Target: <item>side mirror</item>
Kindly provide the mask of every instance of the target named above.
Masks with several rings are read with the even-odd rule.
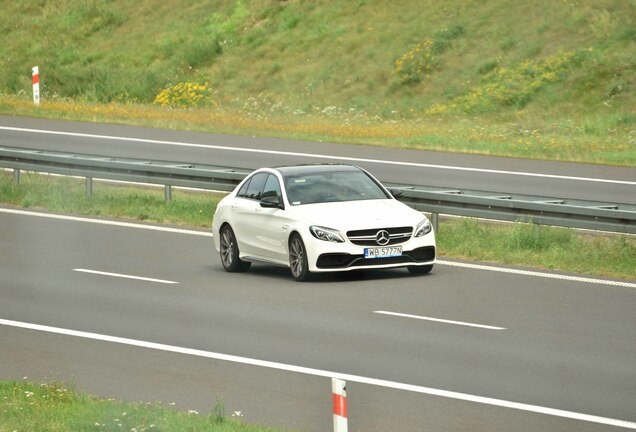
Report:
[[[395,189],[393,189],[393,188],[389,190],[391,194],[394,198],[399,198],[403,194],[401,190]]]
[[[279,196],[269,196],[262,198],[260,201],[260,206],[264,208],[275,208],[284,209],[284,206]]]

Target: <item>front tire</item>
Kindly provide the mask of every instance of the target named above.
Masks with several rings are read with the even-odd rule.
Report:
[[[220,255],[222,264],[225,270],[229,272],[243,272],[248,270],[251,264],[252,263],[243,261],[239,257],[239,250],[235,235],[232,229],[227,224],[220,229]]]
[[[308,263],[306,249],[301,237],[297,234],[293,234],[289,242],[289,261],[291,273],[295,280],[299,282],[306,281],[309,279],[310,275],[308,268]]]
[[[431,272],[433,267],[433,263],[429,265],[417,266],[411,266],[407,267],[408,270],[411,274],[416,275],[422,275],[427,274]]]

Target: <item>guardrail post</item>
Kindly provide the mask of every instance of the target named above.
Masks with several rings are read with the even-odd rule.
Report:
[[[92,197],[92,177],[86,177],[85,186],[86,193],[86,197]]]
[[[13,177],[16,184],[19,185],[20,183],[20,169],[17,169],[17,168],[13,170]]]
[[[438,232],[439,224],[439,214],[437,213],[432,213],[431,216],[431,223],[433,227],[434,232],[436,233]]]
[[[346,382],[340,379],[332,378],[332,388],[333,410],[333,416],[334,432],[348,432],[346,400]]]
[[[39,76],[39,68],[40,67],[36,66],[32,68],[32,79],[33,97],[33,101],[35,105],[39,105],[40,103],[40,99]]]
[[[164,196],[166,204],[167,203],[171,202],[172,196],[172,186],[170,185],[165,185],[164,192]]]

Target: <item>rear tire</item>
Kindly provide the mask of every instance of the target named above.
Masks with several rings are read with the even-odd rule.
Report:
[[[292,275],[296,281],[300,282],[307,281],[310,277],[310,273],[308,269],[308,263],[306,249],[301,237],[297,234],[293,234],[290,239],[289,244],[289,262]]]
[[[247,271],[252,263],[243,261],[239,257],[239,250],[235,235],[230,226],[226,225],[220,229],[220,255],[222,264],[225,270],[229,272],[242,272]]]
[[[430,273],[433,267],[433,263],[429,265],[417,266],[411,266],[407,267],[408,271],[412,274],[415,275],[422,275]]]

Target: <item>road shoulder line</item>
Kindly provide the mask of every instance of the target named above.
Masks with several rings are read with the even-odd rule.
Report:
[[[607,285],[631,288],[636,288],[636,283],[621,281],[610,280],[579,276],[568,275],[538,271],[517,269],[490,265],[476,264],[452,261],[441,260],[437,260],[435,264],[439,264],[454,267],[466,268],[476,270],[480,270],[519,275],[569,281]]]

